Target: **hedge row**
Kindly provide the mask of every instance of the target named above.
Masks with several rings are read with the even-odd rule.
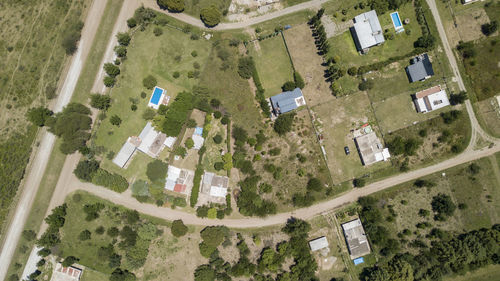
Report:
[[[190,206],[193,207],[196,205],[198,198],[200,188],[201,178],[204,172],[204,171],[201,165],[198,164],[196,169],[195,172],[193,182],[193,187],[191,192],[190,201]]]
[[[125,191],[128,187],[129,185],[126,179],[120,175],[119,174],[111,173],[103,169],[100,168],[93,174],[92,179],[92,183],[96,185],[103,186],[112,190],[116,192],[121,193]]]
[[[252,76],[254,81],[254,83],[257,89],[255,97],[259,104],[263,113],[266,117],[270,115],[271,113],[269,105],[266,98],[265,99],[264,93],[265,91],[261,83],[261,81],[254,63],[253,66],[253,72]]]

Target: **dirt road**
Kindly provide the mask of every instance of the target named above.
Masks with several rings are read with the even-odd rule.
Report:
[[[30,169],[26,174],[25,185],[21,188],[22,192],[12,220],[7,230],[6,235],[0,256],[0,280],[5,279],[11,260],[16,248],[30,210],[37,192],[55,142],[55,136],[43,130],[39,148],[33,158],[33,162]],[[66,76],[62,87],[59,94],[53,112],[59,112],[70,101],[84,63],[87,57],[107,1],[100,0],[94,1],[89,11],[82,33],[77,52],[71,59],[70,67]]]
[[[277,11],[269,13],[259,16],[251,18],[248,20],[243,22],[221,23],[213,28],[210,28],[210,30],[222,30],[241,29],[282,16],[300,11],[306,9],[320,8],[322,4],[330,0],[313,0],[299,4]],[[196,18],[185,13],[171,13],[165,10],[160,9],[158,5],[155,0],[145,0],[144,6],[165,13],[172,17],[189,24],[204,29],[208,29],[199,18]]]

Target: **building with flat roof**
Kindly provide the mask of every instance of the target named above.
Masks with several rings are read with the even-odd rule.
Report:
[[[370,132],[362,135],[355,138],[355,142],[356,146],[361,158],[363,165],[367,166],[380,161],[386,161],[390,158],[390,154],[388,148],[384,148],[382,144],[374,131]]]
[[[385,42],[383,32],[377,14],[375,10],[370,11],[366,12],[359,15],[354,18],[354,26],[350,28],[351,33],[353,37],[356,47],[360,52],[364,53],[368,52],[369,48],[379,45]]]
[[[277,115],[289,112],[297,108],[306,104],[302,92],[300,88],[296,88],[292,91],[283,92],[270,98],[273,114]]]
[[[425,53],[411,59],[410,65],[405,68],[408,78],[411,83],[418,81],[423,81],[429,78],[434,75],[432,64],[428,55]]]
[[[329,252],[329,244],[327,238],[324,236],[317,238],[310,241],[309,240],[309,245],[312,252],[313,250],[313,252],[325,249],[326,250]]]
[[[76,281],[80,280],[83,270],[75,266],[64,267],[61,263],[57,263],[54,269],[52,274],[51,281]]]
[[[353,260],[366,255],[370,253],[371,249],[360,219],[359,218],[352,221],[342,224],[344,235],[349,249],[350,257]]]
[[[425,113],[445,107],[451,104],[450,103],[445,90],[442,90],[440,86],[438,85],[422,91],[418,92],[412,96],[417,112],[421,113]]]
[[[202,179],[202,193],[204,193],[214,197],[218,197],[223,198],[227,195],[229,178],[223,176],[219,176],[213,173],[209,172],[205,172]]]
[[[171,191],[187,194],[189,190],[187,189],[191,187],[193,180],[193,172],[189,170],[181,169],[171,165],[168,166],[167,177],[165,183],[165,189]]]
[[[132,156],[136,149],[136,146],[132,143],[130,142],[131,138],[129,137],[115,157],[112,161],[115,164],[121,168],[123,168],[127,163]]]

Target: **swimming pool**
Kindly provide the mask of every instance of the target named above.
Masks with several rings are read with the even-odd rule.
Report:
[[[153,94],[151,98],[150,103],[155,104],[153,105],[158,105],[161,97],[164,91],[164,90],[158,87],[155,87]]]
[[[398,12],[394,12],[390,14],[395,29],[398,30],[402,28],[403,28]]]

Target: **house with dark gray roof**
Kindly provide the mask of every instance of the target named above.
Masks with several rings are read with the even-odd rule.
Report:
[[[368,52],[369,48],[379,45],[385,42],[383,32],[377,14],[375,10],[372,10],[359,15],[354,18],[354,26],[350,28],[351,33],[353,37],[356,47],[360,52],[364,53]]]
[[[302,92],[300,88],[296,88],[292,91],[283,92],[270,98],[273,114],[277,115],[289,112],[297,108],[306,104]]]
[[[409,79],[410,83],[417,81],[422,81],[427,79],[434,75],[433,67],[428,55],[426,53],[413,58],[412,58],[410,62],[411,64],[406,68],[406,72]]]

